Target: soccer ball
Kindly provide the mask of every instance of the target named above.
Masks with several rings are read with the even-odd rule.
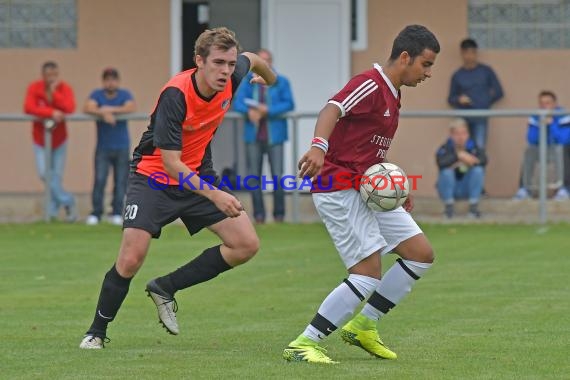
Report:
[[[401,206],[407,199],[409,192],[409,183],[406,174],[401,168],[394,164],[385,162],[385,163],[376,164],[367,169],[363,176],[360,188],[360,193],[363,200],[369,208],[375,211],[391,211]]]

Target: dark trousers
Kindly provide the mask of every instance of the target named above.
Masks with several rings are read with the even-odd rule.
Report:
[[[272,177],[277,176],[277,182],[274,186],[274,190],[273,194],[274,202],[273,216],[276,218],[283,218],[285,213],[285,208],[284,191],[282,187],[279,183],[283,174],[284,167],[283,158],[283,144],[270,145],[264,142],[257,142],[255,143],[248,143],[246,147],[248,174],[261,177],[264,155],[267,154],[268,158]],[[265,220],[266,213],[262,195],[262,182],[260,181],[252,192],[252,197],[254,212],[254,217],[258,220]]]
[[[101,218],[104,212],[104,194],[109,172],[109,168],[113,167],[113,177],[114,185],[113,189],[112,210],[112,215],[122,215],[123,212],[124,200],[129,172],[129,162],[130,156],[129,149],[109,150],[97,149],[95,153],[95,177],[92,195],[92,204],[93,210],[91,214]]]
[[[563,178],[563,185],[569,192],[570,190],[570,144],[563,146],[563,173],[564,171]]]

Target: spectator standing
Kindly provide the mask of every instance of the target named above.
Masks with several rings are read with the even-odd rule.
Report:
[[[244,138],[246,145],[246,154],[248,174],[254,175],[260,178],[262,174],[263,160],[266,154],[268,158],[271,172],[275,185],[273,195],[274,202],[273,217],[276,222],[282,222],[285,215],[285,202],[284,191],[278,184],[283,174],[284,166],[283,144],[288,138],[287,120],[279,117],[283,114],[294,109],[294,101],[288,78],[278,73],[276,83],[270,87],[250,82],[251,72],[247,80],[243,81],[237,92],[234,102],[234,109],[245,115]],[[262,184],[258,181],[252,193],[255,222],[260,223],[265,223],[266,215],[262,192]],[[272,55],[268,50],[260,49],[257,54],[261,57],[272,67]]]
[[[467,123],[463,118],[452,120],[450,127],[450,135],[448,139],[438,150],[436,154],[436,160],[440,171],[438,176],[437,187],[439,195],[445,206],[444,214],[448,218],[452,218],[454,214],[454,203],[456,199],[469,199],[469,216],[478,219],[481,215],[478,206],[484,182],[484,170],[487,160],[484,149],[478,147],[475,141],[470,138]]]
[[[494,71],[490,66],[483,64],[478,61],[478,46],[475,40],[469,38],[462,41],[460,46],[463,65],[452,75],[448,102],[451,106],[458,109],[489,109],[496,102],[503,97],[503,91],[499,81]],[[488,119],[485,117],[472,117],[466,118],[469,128],[469,132],[471,137],[475,142],[479,148],[486,149],[488,130]]]
[[[49,202],[48,211],[50,219],[54,219],[58,217],[60,207],[64,207],[66,214],[66,221],[72,222],[77,219],[76,203],[72,194],[64,190],[62,183],[66,158],[67,138],[67,131],[65,119],[65,114],[72,114],[75,110],[75,102],[73,90],[68,84],[59,79],[59,68],[56,62],[48,61],[42,65],[41,71],[42,79],[33,82],[28,86],[24,103],[24,112],[40,119],[33,122],[32,135],[36,166],[39,176],[46,186],[50,186],[51,198]],[[45,120],[50,120],[47,126],[52,128],[51,155],[51,162],[45,162]],[[45,176],[48,165],[52,176],[47,184]]]
[[[102,78],[103,87],[93,91],[84,106],[84,112],[99,117],[96,123],[97,131],[97,141],[94,162],[94,171],[95,175],[92,194],[92,211],[85,221],[89,225],[96,225],[101,221],[104,211],[104,194],[110,167],[113,169],[113,177],[114,183],[112,205],[112,210],[109,220],[112,224],[122,225],[124,201],[129,170],[130,152],[130,143],[127,120],[116,120],[116,115],[135,112],[136,108],[133,96],[128,90],[120,87],[120,80],[118,71],[113,68],[108,68],[103,71]]]

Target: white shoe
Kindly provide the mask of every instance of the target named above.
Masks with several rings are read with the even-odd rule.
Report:
[[[570,197],[570,195],[566,188],[563,187],[559,189],[553,199],[556,201],[565,201],[569,199]]]
[[[111,215],[108,220],[110,224],[122,226],[123,224],[123,219],[122,215],[114,214],[116,215]]]
[[[179,335],[179,328],[176,317],[176,314],[178,307],[175,299],[159,287],[155,280],[151,280],[146,287],[146,291],[148,295],[154,302],[158,312],[159,321],[171,335]]]
[[[90,334],[86,334],[88,335],[85,335],[79,346],[80,349],[103,349],[104,347],[104,339],[95,336]]]
[[[525,200],[530,198],[530,195],[528,191],[524,188],[520,188],[517,192],[512,199],[517,201],[520,200]]]
[[[86,225],[98,225],[99,223],[99,218],[97,216],[93,215],[89,215],[86,219]]]

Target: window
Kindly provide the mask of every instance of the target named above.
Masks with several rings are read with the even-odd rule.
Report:
[[[494,49],[563,49],[570,48],[570,0],[469,0],[468,13],[469,35],[477,41],[480,47]]]
[[[351,38],[352,50],[367,50],[367,0],[351,0]]]
[[[76,0],[0,0],[0,48],[58,48],[62,49],[75,48],[77,44],[77,17]]]

